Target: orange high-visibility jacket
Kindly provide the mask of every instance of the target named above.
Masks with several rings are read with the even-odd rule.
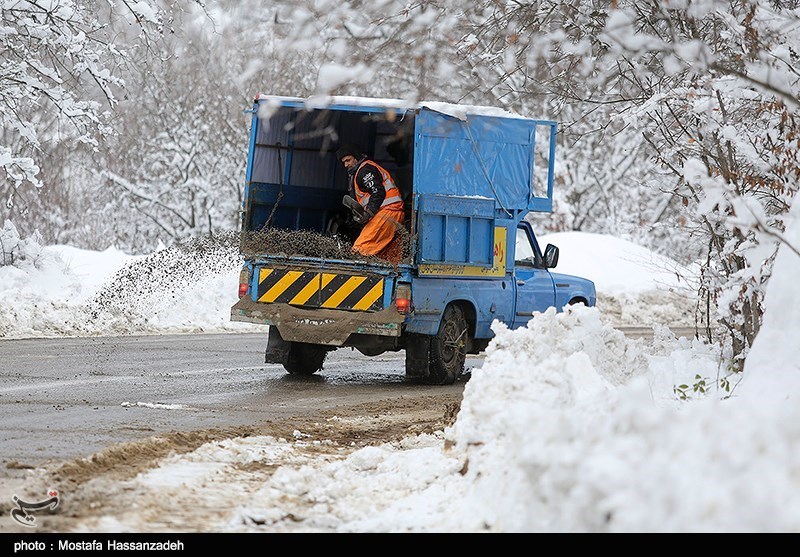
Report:
[[[377,193],[378,184],[373,184],[365,183],[359,184],[359,179],[361,171],[367,164],[377,169],[380,173],[383,188],[385,192],[385,196],[379,207],[370,207],[375,214],[378,210],[391,205],[393,209],[401,209],[403,205],[401,194],[389,172],[373,161],[366,159],[356,168],[353,181],[355,197],[359,204],[366,209],[371,199],[371,195],[370,190]],[[360,176],[362,180],[369,179],[370,173],[364,176]]]

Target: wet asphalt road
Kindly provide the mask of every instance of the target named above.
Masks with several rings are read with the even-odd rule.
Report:
[[[310,414],[317,410],[393,397],[410,397],[431,394],[432,390],[450,389],[463,392],[464,380],[451,386],[433,387],[408,382],[403,374],[404,351],[368,358],[349,348],[330,353],[322,371],[308,378],[289,376],[280,365],[263,364],[266,334],[238,333],[54,339],[0,340],[0,463],[4,469],[9,463],[34,466],[87,456],[117,442],[130,441],[172,431],[195,431],[209,428],[254,425],[270,420]],[[469,357],[467,368],[480,366],[481,358]]]
[[[0,340],[0,475],[10,465],[34,466],[87,456],[115,443],[146,438],[160,433],[240,426],[257,426],[271,420],[311,415],[316,411],[398,397],[410,398],[448,392],[463,393],[464,379],[451,386],[426,386],[408,381],[404,374],[404,351],[368,358],[349,348],[330,353],[322,371],[310,377],[289,376],[280,365],[263,364],[267,333],[230,333],[46,339]],[[637,337],[652,335],[652,328],[626,328],[626,336]],[[469,356],[467,369],[482,366],[482,356]]]

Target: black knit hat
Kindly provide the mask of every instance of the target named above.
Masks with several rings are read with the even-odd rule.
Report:
[[[344,157],[348,155],[352,156],[359,161],[364,155],[359,146],[352,144],[345,144],[338,149],[336,153],[338,160],[340,160]]]

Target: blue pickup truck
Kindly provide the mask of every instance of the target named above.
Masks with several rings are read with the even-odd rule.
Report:
[[[576,303],[595,306],[595,284],[584,278],[554,273],[560,251],[552,245],[541,248],[526,214],[552,211],[553,176],[557,123],[525,118],[492,108],[354,97],[330,97],[321,102],[292,97],[258,96],[253,105],[241,224],[244,265],[240,277],[239,300],[231,309],[231,320],[269,325],[265,362],[282,364],[290,374],[309,375],[321,370],[328,351],[350,346],[369,356],[404,349],[406,376],[428,384],[453,384],[464,370],[466,355],[481,353],[492,338],[491,322],[498,320],[514,328],[525,326],[535,313]],[[348,194],[346,172],[335,156],[338,145],[359,144],[367,155],[394,175],[406,206],[407,251],[399,265],[361,257],[316,256],[285,249],[260,249],[244,241],[247,236],[275,229],[290,234],[330,234],[332,222],[341,217],[343,195]]]

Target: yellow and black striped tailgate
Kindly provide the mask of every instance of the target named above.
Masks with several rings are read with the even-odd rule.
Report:
[[[379,275],[320,272],[261,267],[258,274],[258,302],[275,303],[285,303],[297,306],[368,311],[375,311],[383,309],[384,277]]]

